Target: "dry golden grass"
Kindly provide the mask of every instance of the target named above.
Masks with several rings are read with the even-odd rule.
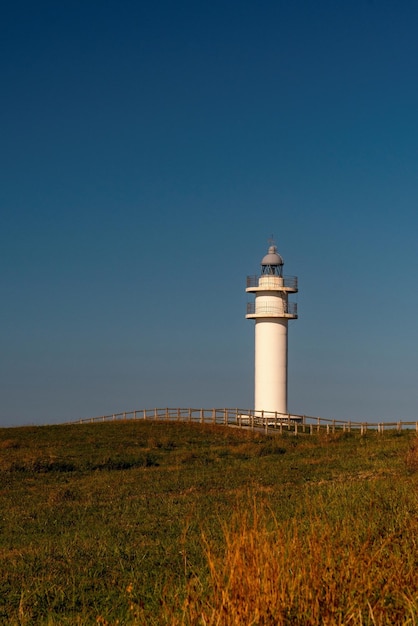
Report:
[[[225,548],[221,554],[206,540],[206,552],[209,568],[209,586],[205,589],[200,580],[191,580],[181,618],[165,617],[167,623],[185,626],[265,626],[297,624],[302,626],[367,625],[415,625],[418,621],[418,599],[417,576],[418,554],[418,523],[416,515],[412,515],[406,523],[403,519],[403,532],[388,529],[381,535],[365,531],[365,520],[350,514],[336,522],[323,515],[312,514],[300,525],[296,518],[285,524],[279,523],[267,509],[255,504],[252,511],[243,508],[236,513],[232,526],[224,526]],[[310,502],[309,507],[318,510],[317,502]]]
[[[409,472],[413,473],[418,471],[418,442],[414,441],[409,448],[406,454],[405,459],[406,465]]]

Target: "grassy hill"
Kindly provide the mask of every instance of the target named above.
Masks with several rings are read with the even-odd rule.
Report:
[[[358,435],[349,433],[269,436],[221,426],[137,421],[127,422],[0,429],[0,624],[86,624],[204,624],[235,625],[264,624],[418,624],[418,441],[414,432]]]

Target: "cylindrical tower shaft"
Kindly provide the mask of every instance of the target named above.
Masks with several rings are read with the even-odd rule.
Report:
[[[287,413],[287,348],[288,344],[287,333],[287,320],[262,318],[256,320],[255,325],[255,411],[265,410],[270,412]]]

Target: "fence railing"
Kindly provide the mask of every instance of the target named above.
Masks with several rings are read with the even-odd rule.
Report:
[[[290,432],[294,434],[305,433],[313,434],[319,432],[333,433],[338,432],[358,432],[363,435],[370,431],[375,431],[381,434],[390,430],[400,431],[405,428],[414,430],[418,433],[418,420],[410,421],[401,420],[390,422],[361,422],[349,420],[343,420],[292,414],[286,414],[274,412],[223,408],[202,409],[188,408],[155,408],[153,409],[143,409],[81,419],[69,423],[77,424],[109,421],[142,420],[149,420],[173,422],[192,422],[204,424],[215,424],[261,431],[268,433],[277,433]]]

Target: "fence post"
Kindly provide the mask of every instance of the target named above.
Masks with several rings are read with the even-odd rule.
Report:
[[[204,421],[204,409],[201,409],[200,412],[200,421],[203,425]]]
[[[308,425],[310,426],[310,434],[313,435],[313,424]]]
[[[228,410],[226,409],[224,409],[224,425],[227,425],[228,423]]]
[[[154,419],[157,420],[158,418],[158,411],[156,407],[154,410]]]
[[[332,428],[332,432],[335,433],[335,420],[334,418]]]
[[[320,419],[318,416],[317,421],[317,432],[321,431],[320,430]]]
[[[295,437],[298,433],[298,424],[296,420],[295,423],[295,432],[294,430]]]

